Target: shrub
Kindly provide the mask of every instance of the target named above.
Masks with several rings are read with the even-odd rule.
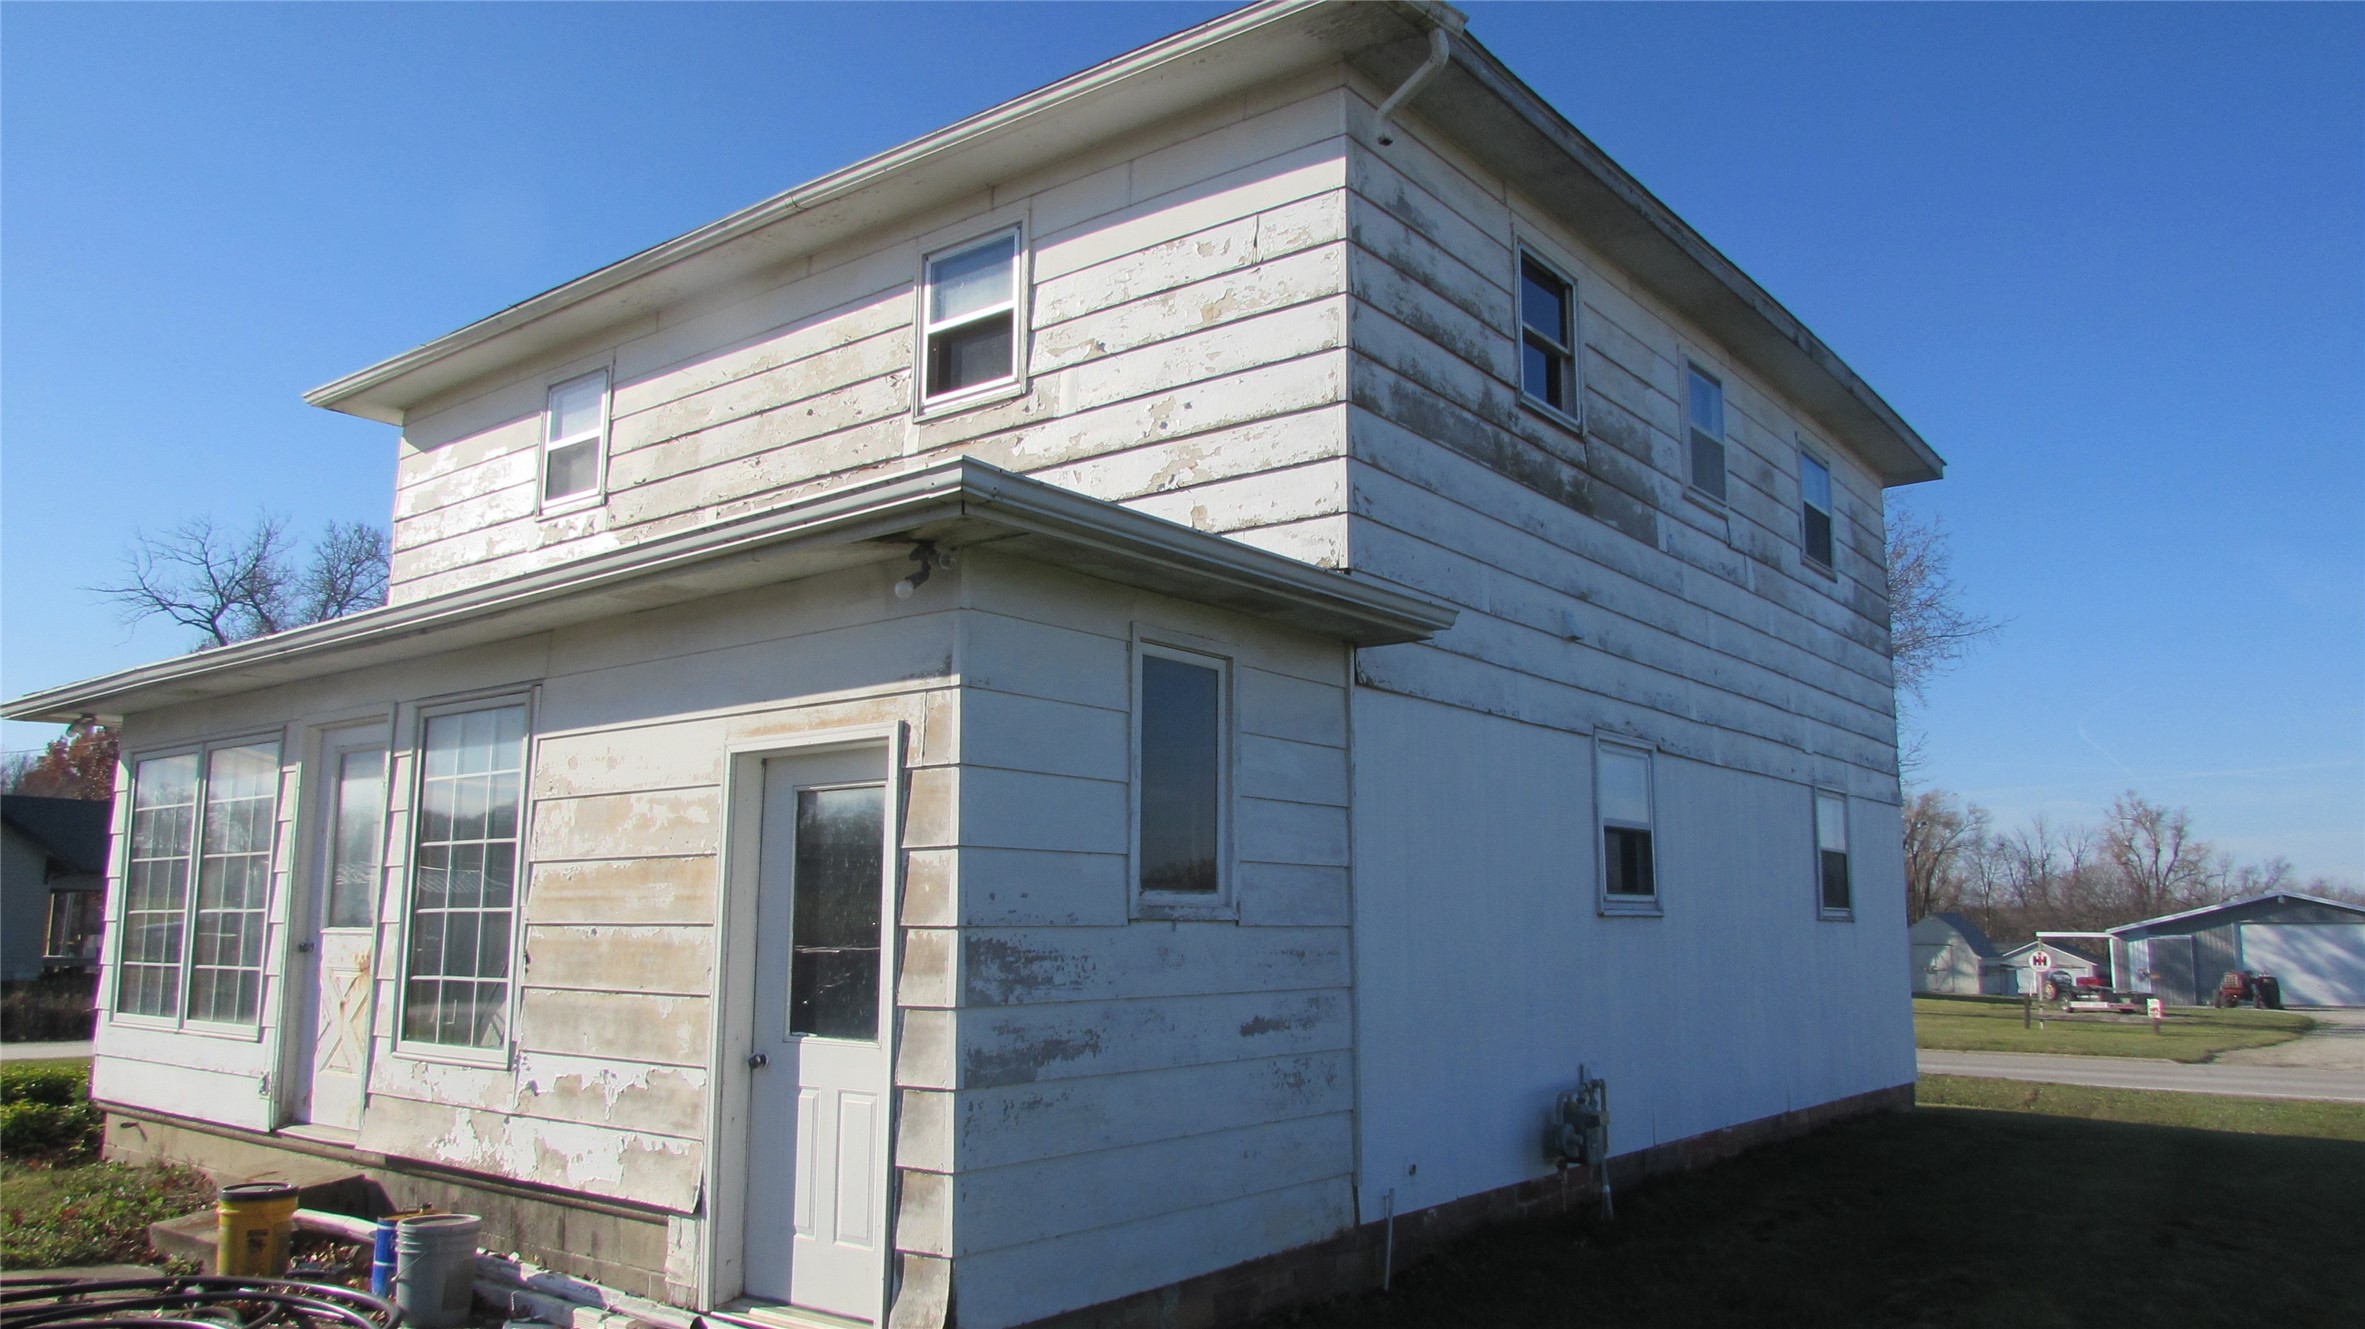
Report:
[[[96,976],[79,973],[63,973],[0,986],[0,1042],[83,1041],[93,1037]]]
[[[12,1161],[72,1162],[95,1156],[103,1139],[103,1114],[88,1101],[88,1067],[79,1064],[21,1063],[0,1065],[0,1156]]]

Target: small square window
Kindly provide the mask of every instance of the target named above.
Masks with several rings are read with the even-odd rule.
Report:
[[[1574,416],[1576,401],[1574,338],[1575,302],[1573,285],[1530,255],[1521,254],[1519,307],[1521,346],[1521,390],[1526,397],[1564,415]]]
[[[1811,455],[1801,452],[1800,457],[1802,540],[1802,551],[1807,560],[1828,571],[1833,565],[1834,527],[1830,471],[1826,465]]]
[[[608,392],[608,372],[602,370],[555,385],[548,391],[543,456],[542,499],[545,505],[567,504],[596,496],[600,491]]]
[[[1817,869],[1820,910],[1826,916],[1848,916],[1852,911],[1852,893],[1849,864],[1847,803],[1842,795],[1819,791],[1815,795],[1815,824],[1817,847]]]
[[[923,403],[952,398],[1017,382],[1018,235],[1015,231],[927,261],[920,354]]]
[[[1655,864],[1652,757],[1649,751],[1604,743],[1596,748],[1596,799],[1602,846],[1602,900],[1606,909],[1655,911],[1658,899]]]
[[[1724,416],[1724,393],[1721,383],[1694,364],[1687,364],[1686,425],[1689,460],[1689,485],[1720,503],[1726,499],[1726,436]]]

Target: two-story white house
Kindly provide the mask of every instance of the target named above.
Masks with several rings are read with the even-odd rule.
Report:
[[[951,1326],[1218,1322],[1377,1279],[1391,1221],[1398,1258],[1487,1217],[1585,1200],[1593,1171],[1555,1172],[1544,1118],[1584,1065],[1609,1084],[1611,1173],[1668,1167],[1822,1120],[1907,1102],[1913,1076],[1882,492],[1941,474],[1937,455],[1829,349],[1521,83],[1440,4],[1277,1],[1194,28],[699,229],[312,392],[311,402],[394,426],[392,601],[382,609],[22,697],[15,718],[103,717],[123,732],[95,1086],[119,1155],[363,1169],[395,1198],[484,1213],[488,1242],[634,1293],[749,1322]]]

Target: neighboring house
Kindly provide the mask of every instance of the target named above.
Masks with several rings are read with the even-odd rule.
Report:
[[[94,969],[98,963],[106,869],[110,805],[103,801],[0,795],[0,979],[24,981],[58,969]]]
[[[2073,942],[2058,935],[2039,932],[2036,940],[2003,952],[1999,958],[2009,971],[2012,981],[2006,988],[2006,994],[2045,995],[2045,983],[2049,975],[2064,974],[2074,977],[2090,977],[2102,974],[2107,967],[2104,957],[2081,949],[2083,942]]]
[[[2169,1005],[2208,1005],[2225,972],[2240,969],[2275,975],[2286,1006],[2365,1007],[2365,908],[2297,893],[2269,893],[2126,924],[2109,932],[2113,963],[2137,991],[2156,995]]]
[[[1589,1194],[1543,1152],[1545,1115],[1585,1066],[1610,1084],[1609,1150],[1644,1172],[1911,1097],[1899,795],[1883,557],[1883,489],[1938,477],[1939,458],[1842,361],[1431,5],[1280,3],[1233,13],[712,224],[313,392],[313,403],[396,425],[392,602],[382,609],[36,694],[10,715],[119,720],[129,779],[117,807],[114,930],[95,1082],[117,1154],[258,1160],[298,1153],[366,1168],[395,1196],[486,1213],[488,1243],[691,1308],[803,1306],[850,1320],[995,1329],[1086,1309],[1202,1324],[1377,1280],[1383,1251]]]
[[[1932,914],[1913,924],[1909,931],[1912,960],[1912,991],[1917,994],[2008,995],[2018,990],[2013,972],[1998,949],[1975,922],[1958,912]]]

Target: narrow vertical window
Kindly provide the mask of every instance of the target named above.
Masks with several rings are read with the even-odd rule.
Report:
[[[1815,814],[1820,907],[1825,915],[1847,915],[1852,909],[1848,848],[1847,803],[1842,795],[1819,791],[1815,795]]]
[[[1822,568],[1829,569],[1833,566],[1834,521],[1832,509],[1831,478],[1829,468],[1815,457],[1801,452],[1800,457],[1802,540],[1804,558]]]
[[[427,722],[422,751],[403,1008],[405,1040],[467,1048],[497,1049],[507,1044],[515,886],[519,858],[526,719],[522,705],[432,716]]]
[[[338,757],[330,823],[331,833],[328,892],[323,926],[334,928],[365,928],[375,923],[385,802],[385,752],[375,745],[368,748],[342,752]]]
[[[134,767],[132,820],[114,1006],[117,1013],[196,1021],[253,1024],[260,1013],[266,911],[273,868],[280,772],[278,744],[262,742],[143,760]]]
[[[1689,462],[1689,482],[1693,488],[1722,503],[1726,497],[1726,436],[1724,416],[1724,395],[1721,382],[1702,371],[1696,364],[1687,364],[1686,420]]]
[[[926,264],[921,356],[924,401],[933,401],[1011,382],[1016,380],[1018,235],[1014,232],[929,260]]]
[[[1215,899],[1221,895],[1223,846],[1224,672],[1219,659],[1145,649],[1140,653],[1137,714],[1137,809],[1139,890],[1144,894]]]
[[[1597,798],[1603,848],[1603,892],[1609,904],[1648,904],[1656,901],[1651,755],[1646,751],[1604,744],[1597,748]]]
[[[115,1008],[119,1013],[168,1018],[180,1015],[180,976],[196,814],[199,754],[190,753],[140,761],[135,766],[130,841],[125,878]]]
[[[546,506],[596,495],[601,483],[609,378],[604,369],[557,385],[549,390],[545,420],[542,496]]]
[[[1572,284],[1524,252],[1520,262],[1521,388],[1527,397],[1565,415],[1575,414],[1574,298]]]

